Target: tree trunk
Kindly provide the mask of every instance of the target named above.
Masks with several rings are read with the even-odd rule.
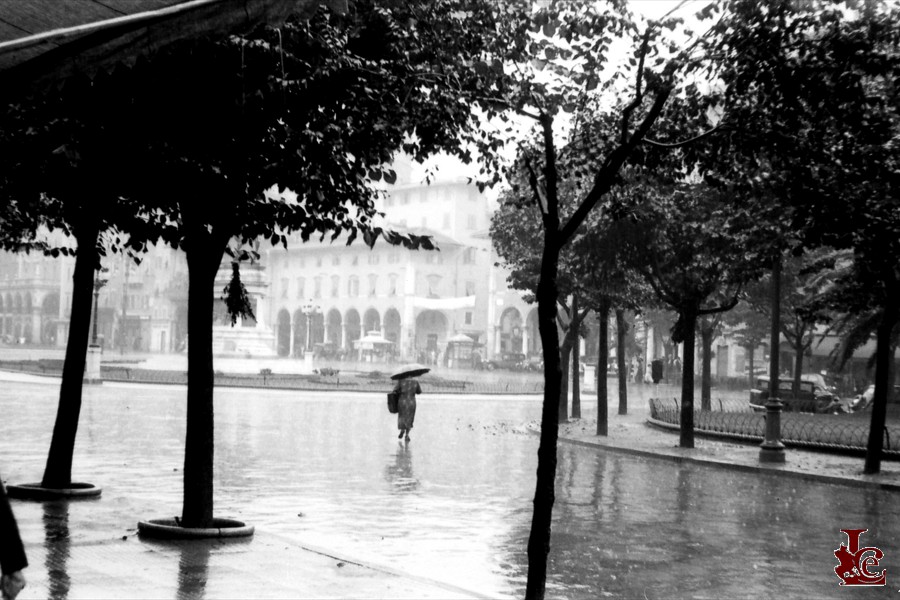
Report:
[[[618,410],[618,415],[623,415],[627,414],[627,367],[625,357],[625,352],[627,329],[627,324],[625,318],[625,310],[616,308],[615,312],[617,331],[617,359],[618,381],[618,397],[619,401]]]
[[[77,248],[73,276],[73,293],[68,337],[62,376],[58,408],[49,451],[41,486],[47,488],[66,488],[71,486],[72,463],[82,401],[82,391],[90,329],[94,274],[98,263],[97,245],[99,237],[99,229],[95,223],[75,229]]]
[[[560,383],[560,392],[558,412],[558,422],[562,423],[567,422],[569,417],[568,408],[568,398],[570,365],[572,352],[571,347],[568,341],[570,333],[566,332],[562,346],[560,349],[560,364],[562,376]]]
[[[697,316],[693,311],[682,312],[680,316],[684,324],[683,374],[681,400],[680,446],[686,448],[694,448],[694,407],[693,403],[694,385],[695,336]]]
[[[804,349],[802,341],[802,333],[798,338],[795,348],[795,354],[793,378],[792,388],[794,397],[798,398],[801,387],[803,369],[803,355]]]
[[[214,280],[226,246],[214,243],[209,235],[196,234],[190,245],[186,245],[189,284],[188,305],[188,357],[187,422],[185,451],[182,526],[196,528],[211,527],[213,519],[213,484],[214,428],[213,397],[214,387],[213,350]]]
[[[580,398],[580,368],[580,339],[576,338],[576,341],[572,351],[572,419],[581,419]]]
[[[573,318],[570,327],[573,341],[572,350],[572,418],[581,419],[580,398],[580,337],[579,333],[582,320],[579,316],[578,312],[579,308],[578,298],[575,294],[572,301],[572,308]]]
[[[890,381],[891,341],[891,333],[897,322],[897,309],[894,304],[890,304],[890,308],[886,307],[877,331],[876,361],[875,376],[875,390],[873,400],[871,422],[864,467],[864,474],[876,474],[880,472],[880,468],[882,456],[888,392]]]
[[[559,339],[556,322],[557,311],[556,302],[558,295],[557,274],[559,254],[555,238],[559,220],[546,216],[546,221],[540,280],[537,292],[539,329],[541,337],[544,362],[545,387],[542,407],[541,428],[533,515],[527,549],[528,569],[525,598],[529,600],[542,600],[545,594],[548,556],[550,548],[552,513],[555,497],[555,479],[557,463],[558,419],[561,382]]]
[[[609,299],[602,298],[598,310],[599,332],[598,355],[596,374],[597,380],[597,435],[608,436],[608,400],[606,370],[609,352],[608,339],[609,317]]]
[[[749,388],[753,389],[755,385],[755,368],[754,363],[755,349],[751,347],[747,347],[748,361],[748,370]]]
[[[706,411],[711,411],[711,374],[712,346],[714,327],[711,327],[706,317],[701,322],[702,361],[701,370],[701,410]]]

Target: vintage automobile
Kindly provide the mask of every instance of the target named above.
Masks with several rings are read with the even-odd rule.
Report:
[[[779,379],[779,398],[784,404],[783,410],[787,412],[801,412],[826,414],[844,411],[840,409],[843,405],[834,388],[830,386],[821,374],[805,374],[801,376],[800,387],[797,395],[792,394],[794,381],[792,377],[783,377]],[[765,404],[769,397],[770,379],[767,375],[757,378],[755,387],[750,390],[750,406],[754,411],[761,412],[765,411]]]
[[[499,356],[481,363],[481,368],[487,370],[503,369],[512,370],[523,370],[526,359],[526,355],[522,353],[503,352]]]

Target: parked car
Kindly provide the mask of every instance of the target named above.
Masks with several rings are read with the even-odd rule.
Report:
[[[498,357],[482,362],[482,368],[486,370],[504,369],[511,370],[522,370],[526,360],[526,355],[522,353],[514,353],[504,352]]]
[[[819,374],[806,374],[801,376],[800,387],[796,396],[792,393],[794,381],[792,377],[783,377],[779,379],[779,398],[784,404],[783,410],[787,412],[828,413],[839,411],[843,405],[834,388],[828,384],[823,376]],[[765,404],[769,397],[770,378],[766,376],[757,377],[756,386],[750,390],[750,398],[749,403],[752,409],[758,412],[765,411]]]
[[[345,354],[344,350],[335,344],[330,342],[318,343],[314,344],[313,353],[314,357],[329,360],[343,360]]]
[[[534,355],[529,357],[521,364],[522,370],[539,372],[543,372],[544,366],[543,358],[539,355]]]

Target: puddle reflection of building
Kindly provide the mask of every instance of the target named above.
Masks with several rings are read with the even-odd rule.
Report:
[[[69,502],[64,500],[43,503],[43,521],[45,533],[45,566],[49,577],[48,590],[48,598],[55,600],[68,598],[71,582],[67,569],[67,563],[70,553],[70,538],[68,522],[69,516]]]
[[[178,578],[178,590],[177,599],[198,599],[204,597],[208,576],[211,548],[209,540],[180,542],[180,554]]]
[[[391,485],[394,491],[405,493],[415,491],[419,486],[419,482],[414,476],[412,462],[412,451],[409,444],[399,444],[395,454],[393,463],[388,463],[385,470],[385,476],[387,480]]]

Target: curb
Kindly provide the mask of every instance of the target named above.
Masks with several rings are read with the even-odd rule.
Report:
[[[686,456],[665,452],[602,444],[560,436],[559,441],[570,444],[590,448],[614,451],[619,453],[683,463],[695,464],[718,468],[757,473],[766,473],[780,476],[797,477],[811,481],[856,487],[864,487],[894,492],[900,492],[900,483],[893,483],[851,479],[835,476],[789,470],[783,466],[749,465],[710,459],[696,456]],[[540,434],[537,430],[529,429],[533,434]]]

